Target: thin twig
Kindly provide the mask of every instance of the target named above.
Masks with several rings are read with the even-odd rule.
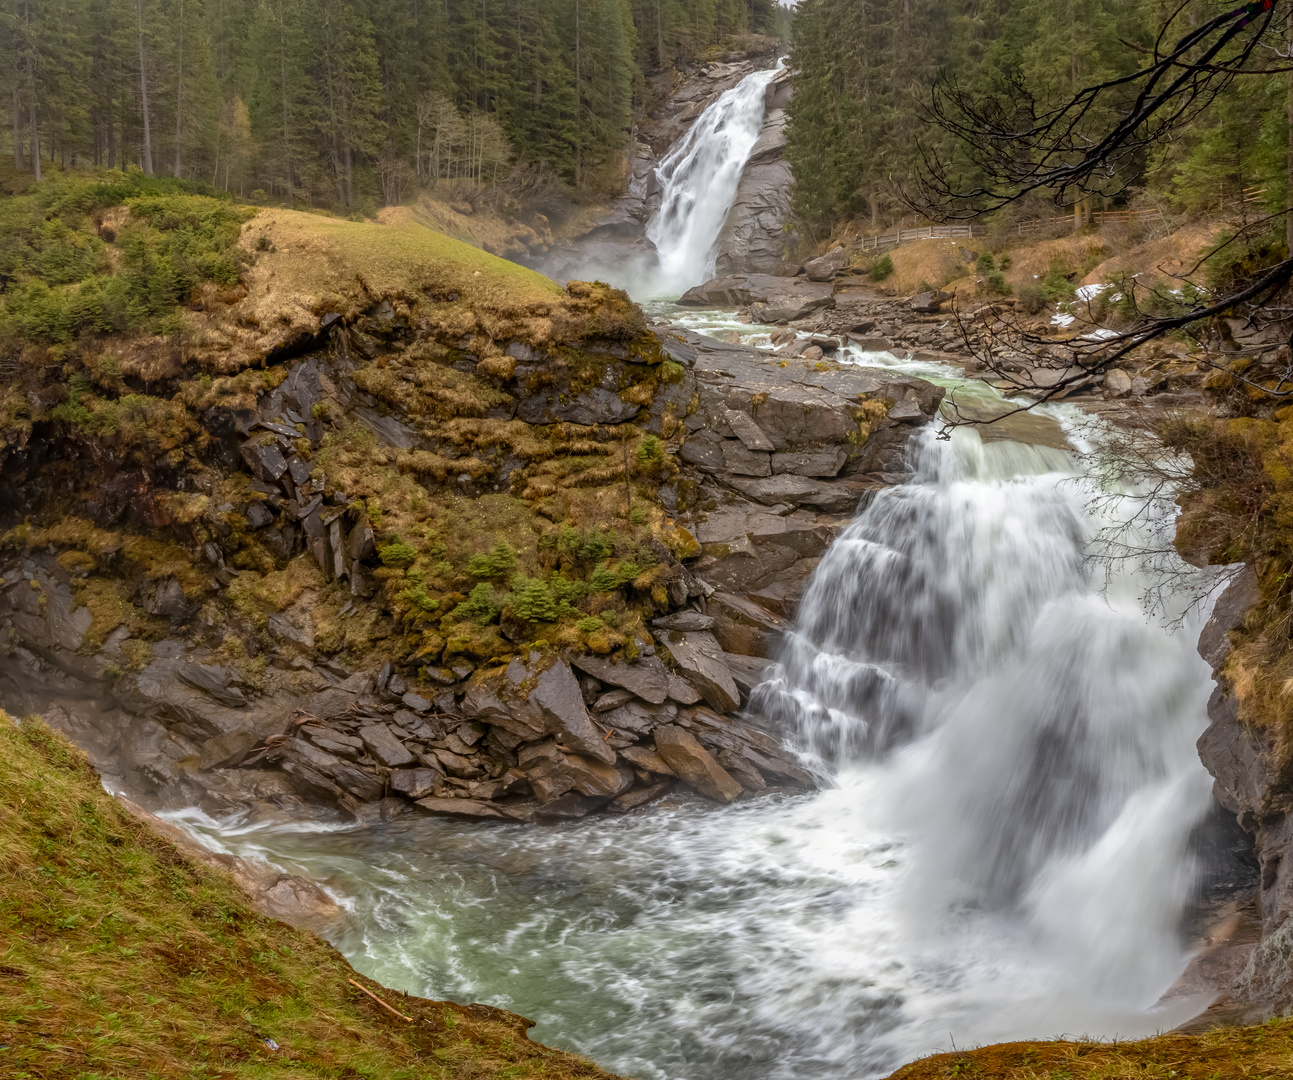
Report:
[[[350,978],[349,983],[371,998],[381,1006],[399,1018],[408,1022],[414,1022],[414,1018],[403,1014],[370,991],[354,980]]]

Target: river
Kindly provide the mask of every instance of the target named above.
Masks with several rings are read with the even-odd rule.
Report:
[[[348,912],[334,942],[357,969],[401,991],[501,1006],[536,1020],[535,1039],[585,1053],[610,1070],[651,1080],[860,1080],[935,1050],[1024,1037],[1145,1035],[1177,1024],[1198,1004],[1155,1005],[1188,960],[1180,926],[1196,873],[1188,837],[1209,806],[1210,782],[1193,747],[1205,724],[1210,672],[1194,652],[1198,612],[1176,627],[1141,610],[1142,577],[1134,563],[1102,565],[1086,558],[1096,531],[1144,507],[1133,491],[1092,503],[1107,488],[1090,447],[1101,427],[1069,405],[1042,410],[1066,434],[1071,450],[957,430],[944,441],[930,428],[913,439],[914,480],[876,496],[826,554],[811,583],[776,675],[757,695],[834,778],[834,786],[809,795],[764,797],[723,808],[681,795],[637,814],[547,827],[472,824],[414,815],[366,828],[217,828],[190,814],[185,822],[215,848],[261,858],[324,884]],[[848,350],[844,362],[890,365],[933,379],[987,406],[1001,401],[997,392],[950,369]],[[751,344],[766,344],[768,329],[655,301],[650,308],[704,332],[735,331]],[[696,259],[718,233],[711,213],[703,230],[674,228]],[[1142,528],[1170,528],[1151,513]]]

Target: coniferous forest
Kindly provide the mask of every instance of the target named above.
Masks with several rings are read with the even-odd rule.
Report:
[[[786,154],[795,171],[795,209],[800,221],[820,231],[845,218],[881,225],[906,212],[929,154],[948,162],[952,183],[971,190],[981,181],[963,153],[973,137],[959,139],[936,123],[932,107],[939,90],[946,105],[951,93],[1028,95],[1040,117],[1083,89],[1142,70],[1170,12],[1160,6],[1117,0],[802,0],[796,7],[792,61],[796,74]],[[1207,216],[1244,199],[1243,192],[1259,190],[1272,211],[1286,206],[1290,84],[1286,74],[1268,77],[1236,79],[1159,143],[1119,162],[1105,186],[1120,200],[1152,198],[1190,216]],[[1096,140],[1112,119],[1103,101],[1083,116],[1080,128]],[[1170,32],[1169,41],[1207,17],[1206,9],[1189,9]],[[1023,216],[1055,212],[1044,195],[1022,204]],[[1273,40],[1260,51],[1278,68],[1277,52],[1288,56],[1286,41]]]
[[[415,180],[473,177],[492,179],[514,162],[578,190],[595,194],[614,187],[634,117],[643,107],[647,75],[744,34],[768,31],[777,15],[770,0],[63,0],[5,0],[0,20],[0,67],[15,169],[39,173],[42,161],[73,167],[140,167],[144,173],[198,179],[243,196],[352,208],[379,200],[396,202]]]

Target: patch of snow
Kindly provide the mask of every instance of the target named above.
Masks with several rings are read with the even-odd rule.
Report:
[[[1099,283],[1082,286],[1076,289],[1076,295],[1079,300],[1088,302],[1093,300],[1108,288],[1112,287],[1111,284]]]
[[[1052,317],[1051,321],[1051,325],[1066,327],[1070,325],[1075,321],[1075,317],[1071,314],[1059,313]]]
[[[1098,328],[1087,334],[1081,335],[1082,340],[1098,341],[1105,340],[1118,336],[1118,332],[1107,328]]]

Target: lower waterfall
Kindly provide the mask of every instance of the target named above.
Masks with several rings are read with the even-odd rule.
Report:
[[[1092,567],[1083,552],[1102,519],[1088,504],[1096,488],[1083,455],[1007,441],[983,442],[975,430],[957,430],[949,441],[916,435],[914,481],[879,493],[822,559],[776,675],[758,692],[763,707],[789,722],[835,786],[807,796],[763,798],[722,809],[692,803],[554,827],[489,826],[410,816],[379,827],[327,832],[269,828],[218,831],[189,819],[210,842],[325,883],[350,912],[336,944],[362,972],[410,993],[504,1006],[536,1020],[535,1038],[581,1051],[613,1071],[655,1080],[850,1080],[881,1075],[912,1057],[955,1046],[1029,1037],[1143,1035],[1175,1025],[1196,1011],[1190,1001],[1155,1005],[1187,960],[1179,928],[1194,874],[1188,836],[1209,805],[1209,780],[1194,751],[1210,686],[1191,621],[1174,634],[1142,613],[1134,566]],[[1129,518],[1142,504],[1127,495],[1100,512]]]

